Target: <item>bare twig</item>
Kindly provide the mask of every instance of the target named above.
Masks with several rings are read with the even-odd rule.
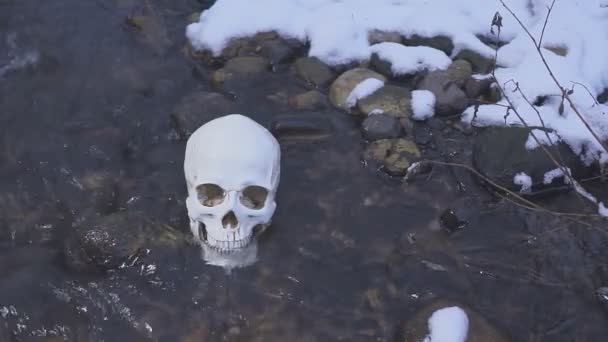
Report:
[[[543,26],[540,38],[539,37],[539,42],[537,47],[539,48],[542,46],[542,42],[547,24],[552,10],[556,1],[557,0],[553,0],[551,4],[548,8],[548,11],[546,17],[545,15],[545,20]]]

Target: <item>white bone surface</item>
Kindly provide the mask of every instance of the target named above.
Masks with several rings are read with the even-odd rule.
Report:
[[[269,224],[276,208],[275,197],[280,175],[280,146],[271,133],[262,126],[245,116],[238,114],[231,114],[211,121],[197,129],[188,140],[185,153],[184,169],[188,192],[186,203],[192,232],[199,241],[220,251],[238,250],[245,247],[252,241],[254,227],[259,225],[264,227]],[[206,207],[199,199],[197,187],[204,184],[215,184],[225,191],[225,196],[221,203]],[[240,199],[243,195],[243,190],[250,186],[264,187],[268,193],[262,207],[258,209],[247,208]],[[231,211],[239,222],[234,226],[225,225],[221,222]],[[207,236],[199,236],[199,223],[204,224]]]

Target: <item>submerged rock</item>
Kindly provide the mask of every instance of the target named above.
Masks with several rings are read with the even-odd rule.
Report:
[[[137,259],[145,255],[147,250],[159,249],[163,252],[173,251],[186,242],[186,236],[168,226],[151,221],[141,213],[137,212],[123,211],[100,217],[92,217],[79,224],[71,233],[64,243],[64,260],[67,267],[73,271],[86,272],[103,272],[118,269],[124,264],[135,263]]]
[[[305,114],[286,114],[276,116],[272,121],[270,130],[278,140],[301,139],[312,139],[312,140],[325,138],[330,136],[333,131],[333,126],[330,120],[324,115],[310,113]]]
[[[407,139],[400,138],[396,139],[384,139],[375,141],[369,144],[365,149],[363,157],[365,161],[373,166],[378,167],[390,175],[395,176],[402,176],[406,175],[409,166],[420,159],[421,154],[415,143]]]
[[[364,137],[368,140],[373,141],[381,139],[385,139],[398,138],[402,131],[402,127],[398,119],[388,114],[381,113],[383,114],[374,114],[365,119],[362,124],[362,129]]]
[[[308,83],[316,87],[325,87],[336,77],[329,67],[316,57],[304,57],[298,59],[294,64],[296,74],[302,79]]]
[[[308,109],[308,110],[324,108],[328,106],[329,102],[327,96],[315,90],[310,91],[306,92],[295,95],[289,98],[288,103],[293,107],[299,109]]]
[[[236,57],[228,61],[223,68],[216,70],[212,75],[212,81],[215,86],[221,86],[222,83],[238,77],[246,77],[255,75],[267,71],[269,68],[269,62],[265,59],[261,57],[251,56],[247,56],[245,57]]]
[[[386,78],[383,76],[371,70],[363,68],[356,68],[347,71],[340,75],[331,85],[329,94],[330,100],[334,106],[344,109],[348,109],[347,106],[346,101],[348,97],[355,88],[358,85],[365,80],[370,78],[380,80],[378,81],[386,82]]]
[[[231,101],[220,93],[208,92],[196,92],[186,96],[176,105],[171,114],[171,118],[175,128],[182,139],[186,139],[191,134],[202,125],[209,121],[222,116],[234,113],[236,109],[236,105]]]
[[[397,118],[409,118],[411,115],[410,91],[406,88],[390,85],[386,85],[365,98],[358,101],[357,109],[364,114],[368,114],[378,110],[384,113],[386,113]]]
[[[434,71],[427,74],[422,80],[418,86],[418,89],[427,90],[431,91],[435,96],[435,111],[436,115],[441,116],[457,115],[462,113],[469,105],[469,101],[463,90],[458,86],[458,82],[446,71]]]
[[[534,193],[565,186],[563,182],[555,180],[549,184],[543,184],[545,173],[558,168],[540,147],[530,150],[526,149],[526,142],[529,137],[529,129],[522,127],[493,127],[485,129],[476,137],[473,148],[473,164],[476,169],[491,180],[513,191],[521,191],[522,185],[514,184],[514,177],[522,172],[531,178],[530,192]],[[575,179],[586,176],[589,171],[565,143],[560,142],[552,146],[544,146],[558,161],[560,154],[565,166],[569,167]],[[536,130],[537,137],[542,133]]]

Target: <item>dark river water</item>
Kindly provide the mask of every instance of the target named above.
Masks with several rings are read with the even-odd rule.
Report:
[[[83,274],[67,271],[61,261],[62,242],[87,213],[133,209],[189,235],[185,204],[186,190],[182,167],[185,143],[176,133],[169,115],[181,98],[195,91],[211,91],[209,68],[184,54],[186,18],[209,4],[204,1],[171,0],[0,0],[0,341],[402,341],[403,328],[421,310],[435,302],[456,303],[481,316],[506,341],[604,341],[608,335],[608,317],[593,292],[608,281],[608,253],[604,222],[592,222],[593,230],[578,223],[520,208],[494,195],[463,169],[439,166],[408,184],[385,176],[361,163],[363,143],[357,122],[350,116],[332,109],[299,115],[325,115],[332,121],[333,134],[317,139],[282,139],[282,175],[273,225],[260,237],[257,263],[230,273],[202,262],[198,246],[188,246],[156,261],[155,270],[128,269],[108,274]],[[269,100],[268,95],[283,91],[303,91],[307,88],[286,70],[277,70],[250,84],[235,85],[231,92],[238,110],[266,126],[277,116],[297,113],[286,105]],[[424,151],[425,157],[445,161],[468,162],[471,138],[443,122],[433,148]],[[86,190],[97,175],[108,175],[117,180],[113,203],[99,207],[98,193]],[[453,210],[466,225],[449,235],[438,219],[445,210]],[[554,198],[552,204],[574,211],[580,203],[570,193]],[[130,24],[127,18],[141,14],[153,21],[144,32]]]

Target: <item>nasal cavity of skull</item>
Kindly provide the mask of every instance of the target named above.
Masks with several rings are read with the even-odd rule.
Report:
[[[196,187],[199,202],[203,205],[209,207],[213,207],[218,205],[222,203],[224,199],[225,195],[225,191],[219,186],[215,184],[202,184]]]
[[[242,192],[240,197],[240,201],[245,207],[258,210],[264,207],[268,194],[268,190],[262,187],[258,186],[250,186],[245,188]]]
[[[222,219],[222,224],[224,228],[228,229],[232,229],[237,227],[238,225],[238,221],[233,211],[229,211]]]

